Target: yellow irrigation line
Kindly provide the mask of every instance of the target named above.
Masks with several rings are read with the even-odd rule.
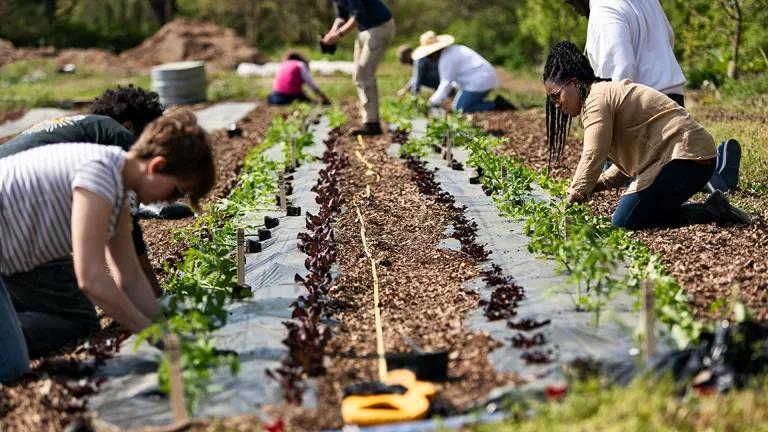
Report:
[[[361,211],[356,200],[353,201],[360,226],[360,233],[363,245],[364,251],[371,264],[374,298],[374,310],[377,353],[377,361],[379,381],[383,382],[386,378],[387,373],[381,316],[379,294],[379,283],[375,261],[372,256],[368,247],[364,219]],[[373,170],[373,166],[363,157],[359,150],[355,151],[357,158],[365,164],[368,169],[366,172],[366,176],[374,174],[380,179],[379,175]],[[365,150],[366,146],[362,136],[358,135],[358,142],[361,149]],[[370,185],[366,185],[364,196],[370,197],[371,193],[371,189]]]
[[[360,227],[361,236],[363,244],[364,251],[371,264],[374,293],[374,309],[377,351],[379,380],[383,382],[385,380],[387,372],[381,319],[379,295],[379,285],[375,262],[368,248],[363,217],[358,205],[354,203]]]

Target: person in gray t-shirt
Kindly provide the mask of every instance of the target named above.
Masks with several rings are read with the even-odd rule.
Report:
[[[34,125],[0,147],[0,159],[27,150],[41,146],[59,143],[84,142],[118,146],[127,152],[148,123],[163,115],[164,109],[156,92],[148,92],[141,88],[130,85],[126,87],[119,86],[108,90],[94,100],[90,114],[53,118]],[[71,267],[71,260],[64,260],[58,265],[51,264],[47,270],[49,277],[34,275],[29,278],[18,277],[20,284],[39,285],[49,283],[69,283],[76,293],[77,289]],[[138,217],[134,217],[132,229],[134,244],[142,266],[156,294],[160,295],[161,289],[147,255],[147,251]],[[95,313],[87,313],[83,312],[83,324],[89,327],[98,325]],[[70,274],[69,282],[61,274]],[[59,286],[49,288],[60,291]]]

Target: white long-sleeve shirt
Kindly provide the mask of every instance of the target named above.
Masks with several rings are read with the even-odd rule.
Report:
[[[441,104],[449,94],[452,87],[456,85],[459,89],[474,92],[482,92],[494,89],[497,83],[496,73],[492,65],[474,50],[462,45],[453,45],[443,49],[438,62],[438,70],[440,78],[440,83],[436,91],[429,99],[430,104],[435,105]]]
[[[611,79],[616,82],[626,79],[646,85],[666,94],[684,94],[685,77],[673,53],[674,35],[670,24],[658,0],[590,0],[590,12],[588,26],[586,48],[587,56],[597,76]]]

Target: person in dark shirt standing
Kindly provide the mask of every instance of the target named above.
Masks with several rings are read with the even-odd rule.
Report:
[[[60,347],[73,340],[99,328],[99,322],[93,306],[78,287],[71,257],[44,263],[29,271],[20,272],[6,278],[6,284],[19,314],[22,328],[31,355],[40,355]],[[117,146],[127,152],[148,124],[163,114],[164,108],[156,93],[130,86],[109,89],[96,98],[89,114],[53,118],[34,125],[0,147],[0,159],[42,146],[60,143],[92,143]],[[156,295],[160,296],[161,288],[147,255],[147,249],[137,217],[132,217],[132,232],[133,242],[141,267]]]
[[[377,135],[382,133],[379,121],[379,106],[376,70],[388,47],[392,43],[395,33],[395,23],[390,11],[381,0],[333,0],[337,16],[331,28],[322,39],[323,44],[334,45],[357,25],[358,29],[358,35],[355,42],[354,55],[355,68],[353,78],[358,90],[358,96],[360,101],[362,126],[350,132],[354,135]]]

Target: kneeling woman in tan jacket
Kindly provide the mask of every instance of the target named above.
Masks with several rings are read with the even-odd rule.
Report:
[[[547,97],[546,107],[548,142],[551,162],[560,158],[572,117],[580,115],[584,128],[584,143],[581,158],[567,193],[569,203],[586,201],[592,193],[629,184],[613,215],[612,222],[615,226],[636,229],[661,227],[672,228],[697,223],[749,223],[749,217],[743,212],[731,206],[720,191],[713,192],[704,204],[683,204],[692,196],[703,189],[715,170],[716,152],[713,137],[681,107],[655,89],[628,81],[612,82],[596,77],[588,60],[572,42],[564,41],[554,45],[547,59],[543,76]],[[603,168],[608,158],[614,163],[603,173]]]

